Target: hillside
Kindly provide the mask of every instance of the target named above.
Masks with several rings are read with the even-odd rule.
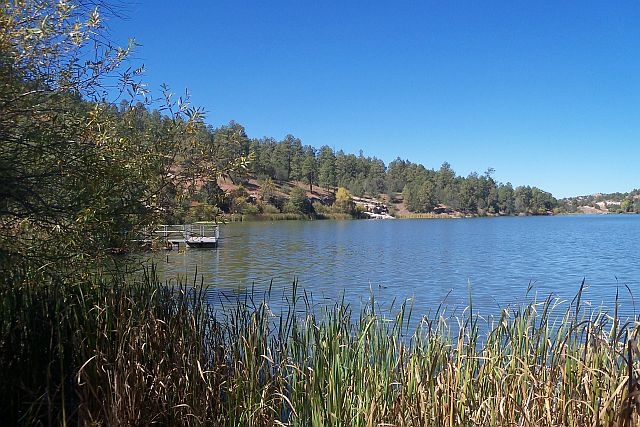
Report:
[[[330,208],[335,203],[337,188],[328,189],[318,186],[314,186],[310,189],[308,184],[298,181],[270,181],[269,196],[265,197],[266,189],[263,181],[254,178],[250,178],[241,183],[235,183],[230,180],[224,179],[218,180],[218,187],[228,195],[242,194],[246,191],[246,202],[255,204],[264,203],[275,200],[274,206],[283,205],[286,200],[290,200],[294,191],[303,192],[304,196],[313,204],[318,203]],[[349,195],[355,207],[360,207],[359,212],[367,213],[368,217],[379,218],[390,218],[389,211],[391,205],[394,212],[404,214],[409,212],[402,202],[402,196],[390,205],[385,197],[375,198],[364,195],[360,197]]]
[[[212,149],[196,172],[208,171],[211,164],[215,170],[223,170],[230,159],[241,159],[234,168],[226,173],[227,179],[214,181],[212,176],[198,176],[200,194],[190,194],[192,203],[208,205],[215,211],[231,214],[294,217],[360,216],[365,212],[387,212],[394,216],[411,217],[526,215],[542,215],[599,211],[616,212],[640,212],[640,202],[628,194],[619,194],[603,199],[593,196],[558,200],[550,193],[534,186],[522,185],[514,187],[510,182],[503,183],[493,179],[494,170],[490,167],[483,173],[472,172],[465,176],[457,174],[446,161],[437,169],[430,169],[420,164],[398,158],[387,164],[375,157],[365,156],[362,151],[357,155],[348,153],[326,146],[318,148],[303,144],[299,138],[289,135],[280,141],[267,137],[257,139],[248,137],[243,126],[235,122],[215,129],[208,127],[203,135],[204,146]],[[172,219],[178,221],[207,215],[193,214],[178,201],[165,209],[176,212]],[[340,187],[343,191],[340,206],[333,206]],[[185,157],[186,166],[193,159]],[[611,201],[619,201],[617,208]]]
[[[465,213],[440,204],[434,212],[428,214],[411,212],[407,207],[402,193],[395,193],[391,195],[381,195],[374,197],[367,195],[357,196],[349,195],[355,206],[359,208],[359,212],[364,213],[370,218],[379,219],[417,217],[441,218],[464,217]],[[308,185],[299,181],[284,182],[280,181],[272,181],[273,186],[272,197],[281,200],[289,200],[294,189],[303,191],[306,198],[312,203],[321,203],[330,207],[335,201],[337,188],[328,189],[315,186],[310,190]],[[235,183],[228,179],[220,179],[217,184],[221,190],[232,197],[237,194],[246,194],[246,199],[248,203],[258,204],[264,201],[264,182],[255,178],[250,178],[241,183]]]
[[[315,185],[310,189],[308,184],[301,181],[270,181],[270,189],[265,191],[265,181],[252,177],[236,184],[229,179],[220,179],[217,184],[223,192],[231,197],[236,197],[245,193],[247,203],[257,205],[265,202],[265,192],[269,193],[272,200],[280,200],[274,204],[281,210],[285,202],[291,198],[292,192],[296,191],[310,201],[312,205],[316,203],[329,207],[335,202],[337,187],[329,189]],[[469,216],[471,214],[440,203],[429,213],[412,212],[407,206],[402,192],[396,192],[392,194],[382,194],[377,197],[366,195],[359,196],[349,195],[361,216],[373,218],[445,218]],[[603,214],[637,212],[640,202],[640,194],[635,191],[630,193],[600,194],[563,199],[559,200],[554,213]],[[272,209],[271,214],[277,213],[276,209]]]
[[[640,213],[640,191],[636,189],[628,193],[612,193],[608,194],[598,193],[587,196],[580,196],[563,199],[560,201],[564,206],[566,211],[570,213],[597,214],[624,213]]]

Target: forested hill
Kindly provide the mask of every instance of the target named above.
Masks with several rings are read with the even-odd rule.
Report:
[[[446,161],[438,170],[429,169],[422,165],[398,158],[386,165],[380,158],[365,156],[362,150],[358,155],[334,149],[326,145],[319,148],[306,145],[298,138],[288,134],[282,141],[267,137],[258,139],[249,138],[241,124],[233,122],[215,129],[210,129],[212,143],[225,144],[240,154],[251,158],[250,167],[244,175],[236,175],[231,177],[235,183],[248,182],[248,178],[254,178],[259,184],[291,182],[304,183],[310,193],[319,188],[332,192],[341,187],[347,190],[351,195],[359,197],[365,196],[386,201],[402,200],[407,210],[414,213],[427,213],[447,211],[456,211],[467,215],[516,214],[547,214],[558,208],[558,201],[549,193],[535,187],[525,186],[514,187],[509,183],[496,182],[493,177],[493,169],[489,168],[482,175],[474,172],[466,176],[459,176]],[[278,209],[283,209],[282,203],[272,199]],[[220,203],[220,198],[206,200],[212,203]]]
[[[603,213],[640,212],[640,191],[607,195],[600,194],[556,200],[552,194],[534,186],[513,186],[509,183],[498,182],[493,177],[493,169],[489,168],[483,173],[472,172],[465,176],[458,175],[446,161],[436,170],[397,157],[387,165],[379,158],[367,156],[361,151],[357,155],[334,149],[327,145],[318,148],[307,145],[293,135],[288,135],[282,140],[266,137],[257,139],[248,137],[242,125],[232,122],[225,126],[210,130],[216,143],[227,143],[233,140],[238,154],[251,157],[250,167],[243,176],[234,176],[234,181],[253,189],[254,195],[268,205],[270,200],[279,211],[286,211],[285,200],[278,200],[273,189],[274,183],[278,183],[278,188],[297,189],[293,183],[302,183],[308,188],[307,197],[319,190],[321,194],[334,193],[339,188],[345,188],[352,196],[373,198],[391,205],[401,206],[410,213],[431,213],[454,212],[466,215],[543,215],[553,213]],[[289,204],[289,210],[311,214],[315,214],[312,203],[303,204],[299,201],[296,209]],[[251,213],[271,207],[260,203],[247,205],[240,209]],[[222,206],[227,210],[240,208],[234,205],[232,196]],[[245,195],[241,192],[237,195],[241,199]],[[296,194],[294,199],[300,199],[300,195]],[[285,189],[284,198],[289,198]],[[253,178],[251,185],[248,178]]]

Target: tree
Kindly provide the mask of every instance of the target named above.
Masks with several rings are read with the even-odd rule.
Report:
[[[204,126],[199,127],[201,138],[192,146],[187,158],[198,165],[197,179],[216,179],[221,176],[229,177],[232,182],[237,182],[246,176],[248,172],[248,167],[252,160],[250,149],[251,142],[247,136],[244,127],[235,121],[231,121],[228,125],[214,129]]]
[[[82,97],[94,97],[102,93],[104,79],[118,67],[127,56],[128,49],[117,49],[105,44],[101,36],[100,16],[97,11],[85,13],[76,4],[51,0],[4,2],[0,11],[0,121],[0,200],[0,263],[28,267],[35,259],[47,266],[67,265],[89,254],[101,253],[124,238],[122,227],[141,225],[149,211],[145,203],[143,191],[127,179],[127,170],[140,152],[134,144],[114,138],[114,107],[104,104],[83,102]],[[134,95],[140,87],[128,82],[131,76],[125,73],[122,77]],[[94,45],[95,56],[90,62],[85,55]]]
[[[144,228],[153,225],[164,211],[170,198],[180,198],[188,188],[188,178],[204,182],[247,164],[242,151],[229,154],[220,164],[216,143],[210,145],[201,110],[190,106],[187,95],[174,101],[167,87],[163,91],[165,102],[163,115],[148,112],[145,87],[137,80],[141,69],[120,71],[133,43],[122,49],[108,43],[98,9],[88,10],[82,3],[47,0],[21,0],[0,5],[0,166],[0,268],[5,271],[22,269],[54,274],[70,273],[99,259],[111,259],[112,252],[123,248]],[[118,108],[102,100],[112,93],[111,79],[121,82],[120,91],[129,98]]]
[[[531,190],[531,204],[530,208],[533,214],[543,215],[553,210],[553,209],[557,204],[556,200],[550,193],[543,191],[536,187],[532,187]]]
[[[305,158],[304,151],[301,140],[292,136],[291,134],[286,137],[290,139],[291,165],[290,179],[297,180],[302,180],[305,178],[303,172],[303,162]]]
[[[404,203],[407,209],[411,212],[419,212],[419,204],[416,193],[413,188],[413,185],[405,184],[402,192],[403,198]]]
[[[518,186],[514,192],[514,198],[515,208],[516,212],[521,213],[529,213],[531,208],[531,204],[532,196],[531,187],[527,186]]]
[[[383,161],[374,157],[367,159],[369,163],[367,177],[364,184],[364,191],[374,196],[385,193],[387,188],[386,185],[386,167]]]
[[[620,204],[620,208],[621,212],[631,212],[633,207],[633,204],[631,199],[629,198],[625,198]]]
[[[454,171],[448,162],[444,162],[436,173],[436,186],[437,198],[441,204],[442,203],[456,209],[460,207],[460,199],[458,185],[459,181],[456,181],[456,176]]]
[[[344,187],[339,187],[336,192],[335,201],[333,205],[335,210],[338,212],[352,214],[355,209],[355,204],[351,196],[348,192]]]
[[[294,187],[290,193],[289,200],[285,203],[284,207],[284,211],[288,213],[301,214],[310,214],[312,211],[312,207],[311,203],[307,197],[305,191],[298,187]]]
[[[398,157],[389,164],[386,176],[387,176],[387,186],[389,191],[396,192],[401,192],[407,182],[406,171],[408,162],[403,160]]]
[[[333,150],[327,146],[322,146],[317,159],[318,165],[318,183],[327,190],[336,185],[336,175],[335,171],[336,165],[335,166],[336,159]]]
[[[275,168],[276,179],[283,180],[289,180],[292,176],[292,172],[295,148],[300,145],[300,140],[289,134],[285,138],[283,141],[276,145],[273,155],[273,159]]]
[[[498,204],[499,212],[509,215],[514,214],[515,210],[514,191],[511,183],[507,183],[498,187]]]
[[[417,196],[418,208],[416,211],[421,212],[432,212],[436,206],[435,191],[435,184],[431,180],[427,180],[419,187]]]
[[[259,178],[263,179],[267,177],[275,178],[275,167],[273,157],[273,153],[277,144],[277,142],[272,138],[263,138],[261,139],[253,139],[250,145],[250,154],[252,158],[251,167],[252,172]]]
[[[271,202],[273,197],[276,195],[276,188],[274,183],[270,177],[261,182],[260,190],[260,194],[263,201],[267,202]]]
[[[336,182],[338,186],[347,187],[355,179],[357,170],[357,159],[355,155],[351,154],[345,154],[341,149],[336,155],[335,165],[336,175]]]
[[[312,146],[307,146],[304,151],[304,156],[301,167],[301,174],[304,180],[309,186],[309,191],[313,193],[313,185],[316,181],[318,172],[317,169],[317,162],[316,158],[315,151]]]
[[[477,173],[472,173],[465,179],[460,179],[458,187],[459,191],[460,207],[465,212],[472,214],[476,213],[478,208],[478,197],[477,193],[478,187],[478,178]]]

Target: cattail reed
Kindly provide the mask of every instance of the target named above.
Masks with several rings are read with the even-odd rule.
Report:
[[[318,305],[294,283],[290,292],[275,299],[270,290],[259,296],[254,290],[239,298],[224,298],[210,306],[205,291],[197,282],[189,286],[160,284],[151,269],[148,273],[88,277],[82,284],[22,282],[0,289],[0,424],[89,425],[172,425],[321,426],[628,426],[637,425],[640,357],[636,343],[640,323],[585,306],[581,291],[573,301],[562,302],[551,297],[501,309],[500,315],[484,319],[471,305],[461,318],[446,316],[446,306],[426,315],[414,313],[409,300],[386,308],[378,306],[374,297],[355,308],[341,300],[329,305]],[[271,303],[282,309],[274,313]]]

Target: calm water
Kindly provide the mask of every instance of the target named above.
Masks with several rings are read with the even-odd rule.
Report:
[[[495,313],[497,309],[511,303],[530,300],[537,294],[540,299],[550,294],[569,301],[575,296],[584,278],[587,286],[585,297],[593,306],[613,307],[617,288],[620,292],[621,312],[632,317],[636,310],[633,298],[640,298],[640,216],[603,216],[515,217],[442,220],[337,221],[300,222],[296,221],[232,224],[221,227],[221,246],[216,250],[189,249],[161,254],[159,268],[167,278],[187,278],[192,281],[196,271],[210,287],[212,299],[221,292],[241,295],[253,286],[257,290],[266,289],[272,282],[274,290],[289,289],[296,278],[300,288],[312,292],[315,302],[332,301],[341,296],[357,307],[373,293],[382,305],[413,297],[414,313],[421,315],[433,311],[443,302],[451,313],[468,306],[470,292],[474,307],[485,313]]]

